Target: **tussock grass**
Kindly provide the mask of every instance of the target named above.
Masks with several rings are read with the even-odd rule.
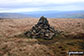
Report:
[[[83,27],[84,23],[84,19],[47,19],[49,20],[49,24],[54,27],[55,27],[56,30],[64,31],[59,35],[55,36],[52,40],[36,39],[34,39],[27,37],[23,34],[24,32],[30,30],[34,24],[35,25],[37,23],[38,19],[33,19],[33,18],[31,19],[6,19],[0,20],[0,55],[5,56],[15,56],[13,55],[18,56],[40,56],[38,55],[43,56],[67,56],[67,52],[70,51],[84,51],[83,46],[84,48],[83,43],[84,45],[83,41],[84,43],[84,27],[83,29],[84,25]]]

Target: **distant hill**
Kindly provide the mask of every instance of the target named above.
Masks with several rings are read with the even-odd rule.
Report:
[[[15,13],[0,13],[0,18],[27,18],[31,16],[25,15],[27,14]]]
[[[50,18],[84,18],[84,11],[67,11],[61,12],[63,11],[59,12],[61,11],[40,11],[36,12],[33,12],[27,13],[33,17],[37,17],[37,18],[43,15],[44,16]]]
[[[84,18],[84,11],[34,11],[36,12],[32,12],[18,13],[0,13],[0,18],[27,18],[34,17],[39,18],[40,16],[44,16],[48,18]]]

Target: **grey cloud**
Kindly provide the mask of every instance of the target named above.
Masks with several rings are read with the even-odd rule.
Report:
[[[63,6],[67,6],[71,5],[80,6],[84,6],[84,2],[80,2],[82,3],[76,3],[64,4],[50,4],[40,5],[42,4],[38,5],[35,5],[28,3],[14,4],[12,5],[13,4],[9,5],[11,4],[4,5],[6,4],[2,5],[0,5],[0,8],[11,8],[9,9],[13,8],[11,9],[16,8],[28,8],[41,7],[55,7],[60,6],[58,7]]]
[[[0,8],[2,8],[2,9],[0,9],[0,12],[1,10],[12,10],[13,9],[14,10],[14,9],[20,9],[20,8],[42,8],[42,9],[46,9],[47,10],[47,9],[54,9],[54,8],[59,10],[60,9],[61,10],[62,9],[68,10],[70,5],[70,8],[73,10],[73,7],[76,7],[76,8],[74,8],[74,9],[82,9],[83,10],[84,9],[83,6],[84,6],[84,2],[78,2],[78,3],[69,3],[69,4],[40,4],[40,5],[37,5],[37,4],[31,4],[31,3],[20,3],[20,4],[12,4],[10,5],[10,4],[4,4],[2,5],[0,4]],[[72,7],[72,8],[71,7]],[[67,9],[68,8],[68,9]]]

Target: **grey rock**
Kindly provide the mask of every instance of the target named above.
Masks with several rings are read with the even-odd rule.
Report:
[[[46,18],[43,16],[42,16],[37,24],[37,25],[42,24],[43,24],[46,25],[44,24],[48,25],[48,21],[47,18]]]

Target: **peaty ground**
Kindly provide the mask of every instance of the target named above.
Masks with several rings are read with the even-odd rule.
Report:
[[[35,39],[28,38],[22,35],[20,34],[22,34],[26,31],[31,29],[33,25],[34,26],[37,23],[39,19],[33,19],[35,18],[31,19],[33,18],[29,19],[28,18],[26,19],[0,19],[0,56],[68,56],[67,52],[70,51],[84,51],[84,19],[48,19],[50,25],[54,27],[57,30],[62,32],[61,34],[55,37],[51,40]]]

